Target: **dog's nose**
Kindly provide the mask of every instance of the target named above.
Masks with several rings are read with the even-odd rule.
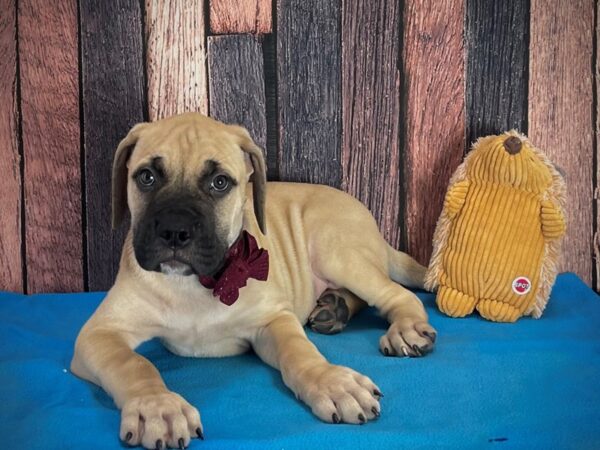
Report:
[[[179,214],[171,214],[161,217],[156,224],[156,234],[163,244],[174,250],[181,249],[190,243],[193,237],[193,225],[191,219],[185,215]]]

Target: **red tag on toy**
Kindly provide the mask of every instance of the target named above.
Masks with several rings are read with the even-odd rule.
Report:
[[[513,281],[512,286],[513,292],[518,295],[524,295],[528,293],[530,291],[531,287],[531,283],[529,279],[527,277],[519,276]]]

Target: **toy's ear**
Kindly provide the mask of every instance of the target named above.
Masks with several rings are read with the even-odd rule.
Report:
[[[253,186],[253,200],[254,212],[257,222],[262,233],[266,234],[265,208],[266,194],[266,168],[262,150],[255,144],[247,130],[241,126],[232,125],[231,127],[240,140],[239,143],[240,147],[249,157],[252,168],[252,172],[250,176],[250,180]]]
[[[115,230],[122,222],[127,210],[127,174],[128,172],[127,163],[139,138],[142,131],[149,124],[145,123],[141,123],[134,126],[123,140],[119,144],[114,156],[112,174],[112,226]]]

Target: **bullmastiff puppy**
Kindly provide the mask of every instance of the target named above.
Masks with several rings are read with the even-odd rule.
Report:
[[[120,438],[127,443],[148,448],[187,447],[191,438],[204,436],[199,411],[166,386],[153,364],[133,350],[141,343],[159,337],[168,349],[179,355],[202,357],[234,356],[252,348],[262,360],[280,371],[284,382],[323,422],[361,424],[380,416],[380,389],[368,378],[349,368],[329,363],[307,337],[302,326],[310,319],[313,326],[328,332],[338,331],[363,302],[378,309],[391,325],[378,344],[383,355],[417,357],[431,351],[436,334],[419,299],[403,286],[422,287],[425,269],[407,255],[392,248],[384,241],[370,212],[356,199],[338,190],[324,186],[288,183],[267,183],[263,155],[244,128],[225,124],[193,112],[153,122],[135,125],[118,146],[114,159],[112,189],[112,223],[117,228],[129,208],[132,217],[115,284],[77,337],[71,372],[104,388],[121,410]]]

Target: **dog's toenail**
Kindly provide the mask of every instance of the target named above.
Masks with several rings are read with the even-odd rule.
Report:
[[[128,431],[126,435],[124,440],[126,441],[124,442],[128,442],[132,439],[133,435],[131,431]]]
[[[407,349],[404,347],[402,347],[402,351],[404,355],[405,356],[409,356]]]
[[[389,349],[386,347],[384,347],[384,354],[385,356],[389,356],[390,354]]]
[[[421,350],[416,344],[412,346],[413,351],[418,355],[416,356],[421,356]]]
[[[340,423],[340,420],[338,415],[336,414],[338,413],[333,413],[332,418],[333,423],[337,424]]]
[[[163,443],[161,439],[158,439],[156,442],[156,450],[162,450],[163,446]]]
[[[202,429],[198,427],[196,430],[196,433],[199,439],[204,440],[204,435]]]
[[[372,413],[376,416],[374,417],[378,417],[380,416],[380,412],[378,411],[376,407],[372,407],[371,412],[372,410]]]
[[[179,438],[178,442],[179,446],[179,449],[183,450],[184,449],[185,449],[184,439],[183,438]]]
[[[377,389],[376,388],[373,392],[374,395],[377,396],[381,397],[382,398],[384,397],[383,393],[382,393]]]
[[[358,419],[363,425],[366,421],[366,420],[365,416],[361,413],[358,415]]]

